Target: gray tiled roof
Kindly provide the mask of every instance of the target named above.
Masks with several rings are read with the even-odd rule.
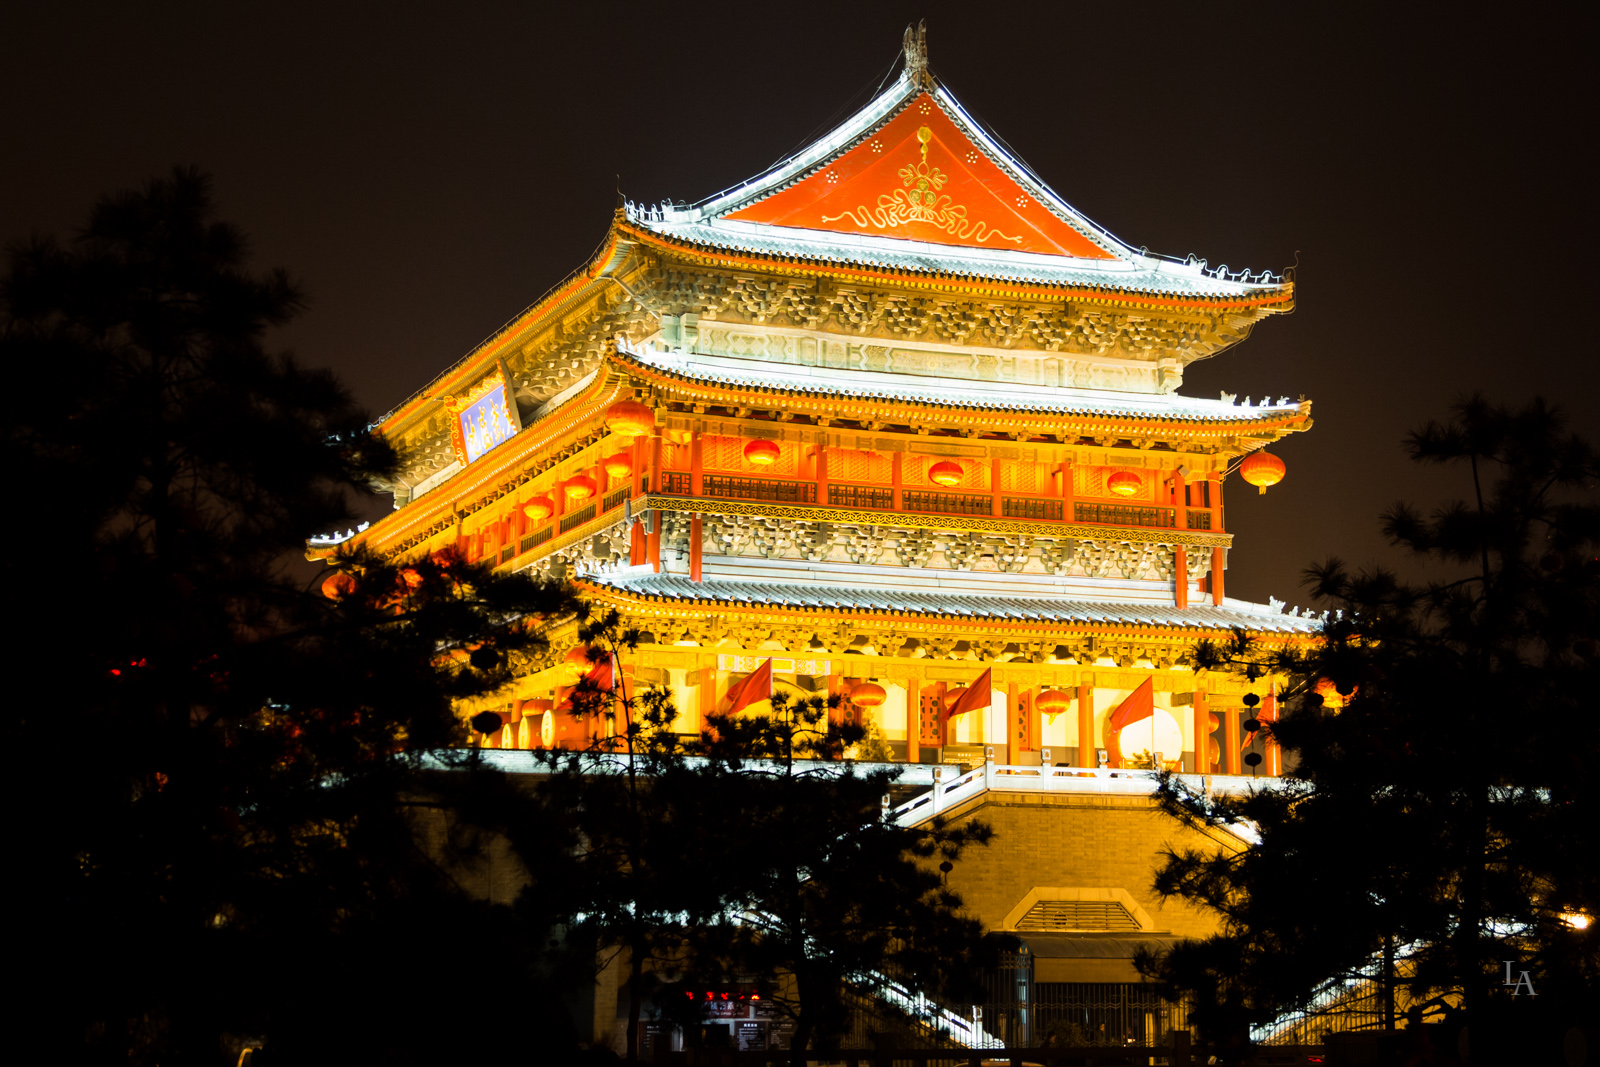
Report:
[[[1025,386],[997,389],[967,380],[931,381],[925,377],[866,371],[833,371],[828,379],[815,376],[811,367],[747,360],[743,367],[711,366],[693,359],[634,347],[619,341],[617,350],[646,365],[684,381],[750,387],[817,396],[877,400],[989,411],[1015,411],[1223,423],[1288,417],[1300,411],[1297,403],[1237,405],[1230,402],[1164,394],[1127,394],[1117,397],[1055,387]],[[842,373],[852,383],[847,391],[837,386]]]
[[[1205,604],[1181,610],[1168,605],[1029,597],[915,592],[856,586],[838,588],[796,583],[714,580],[697,583],[677,575],[649,575],[589,580],[646,597],[671,601],[696,601],[834,610],[885,611],[977,619],[1226,630],[1237,628],[1273,633],[1315,633],[1320,627],[1319,619],[1279,613],[1270,608],[1233,601],[1220,608]]]

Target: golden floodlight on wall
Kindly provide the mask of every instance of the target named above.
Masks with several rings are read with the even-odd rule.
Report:
[[[753,466],[762,467],[770,466],[778,460],[781,450],[777,443],[769,440],[755,439],[745,444],[743,448],[743,458]]]
[[[647,435],[655,431],[655,413],[645,404],[631,400],[625,400],[614,404],[608,409],[604,421],[608,429],[621,436],[632,437]]]
[[[553,515],[555,510],[554,501],[548,496],[540,496],[532,499],[523,505],[523,511],[527,518],[536,523],[541,522]]]
[[[1108,490],[1113,494],[1124,497],[1131,497],[1139,493],[1143,484],[1142,479],[1136,474],[1130,471],[1120,470],[1110,475],[1106,483]]]
[[[1253,453],[1244,459],[1239,468],[1239,472],[1246,482],[1258,487],[1259,493],[1264,494],[1267,488],[1282,481],[1286,474],[1286,464],[1279,458],[1263,450]]]
[[[942,460],[933,464],[928,471],[928,476],[931,481],[942,486],[951,487],[961,484],[964,473],[960,464],[950,460]]]

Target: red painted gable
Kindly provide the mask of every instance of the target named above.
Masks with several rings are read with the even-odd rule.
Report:
[[[987,157],[944,112],[929,93],[921,93],[872,136],[801,181],[724,217],[734,220],[907,239],[950,245],[1005,249],[1096,259],[1115,258],[1040,204]]]

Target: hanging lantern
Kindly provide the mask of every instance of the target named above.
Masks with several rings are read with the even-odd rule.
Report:
[[[604,459],[602,465],[607,475],[613,478],[622,478],[631,474],[633,469],[632,458],[625,452],[619,452]]]
[[[567,678],[566,685],[575,685],[589,672],[593,665],[590,661],[586,646],[579,645],[571,649],[565,656],[561,664],[562,671]]]
[[[960,484],[964,474],[962,467],[958,463],[948,460],[942,460],[933,464],[928,470],[928,476],[930,480],[937,484],[948,487],[952,487]]]
[[[753,466],[762,467],[770,466],[778,460],[781,451],[778,443],[768,440],[758,439],[747,442],[743,448],[743,458]]]
[[[1108,490],[1115,495],[1123,497],[1131,497],[1139,493],[1143,483],[1141,478],[1135,473],[1128,471],[1116,471],[1108,477],[1106,484]]]
[[[863,708],[874,708],[883,704],[886,698],[886,690],[881,686],[872,682],[862,682],[855,685],[850,691],[849,696],[851,703]]]
[[[500,714],[492,711],[485,711],[479,713],[471,718],[470,723],[475,731],[486,736],[496,733],[502,729],[504,721]]]
[[[564,483],[564,492],[569,500],[585,500],[594,496],[597,490],[597,486],[594,480],[585,475],[578,475]]]
[[[554,514],[555,508],[554,501],[548,496],[540,496],[532,499],[522,506],[524,513],[533,523],[540,523]]]
[[[1264,494],[1267,488],[1282,481],[1286,474],[1286,464],[1279,458],[1263,450],[1253,453],[1244,459],[1239,468],[1239,472],[1246,482],[1258,487],[1260,493]]]
[[[1034,707],[1043,714],[1050,716],[1052,720],[1058,715],[1068,710],[1071,704],[1071,697],[1066,693],[1059,690],[1049,690],[1039,694],[1034,701]]]
[[[1338,710],[1344,707],[1348,702],[1359,690],[1359,686],[1352,686],[1349,693],[1341,693],[1334,682],[1327,678],[1322,678],[1316,683],[1315,690],[1316,694],[1322,698],[1324,707],[1333,710]]]
[[[624,400],[612,405],[608,410],[605,417],[605,424],[609,430],[621,436],[630,437],[649,435],[655,431],[655,414],[646,404],[631,400]]]
[[[354,592],[356,588],[356,582],[351,575],[341,570],[336,570],[324,578],[320,587],[323,595],[330,599],[337,600]]]

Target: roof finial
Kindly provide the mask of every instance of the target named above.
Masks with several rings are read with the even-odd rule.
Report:
[[[928,69],[925,20],[921,20],[915,27],[908,25],[903,40],[906,73],[914,83],[925,89],[933,89],[933,81]]]

